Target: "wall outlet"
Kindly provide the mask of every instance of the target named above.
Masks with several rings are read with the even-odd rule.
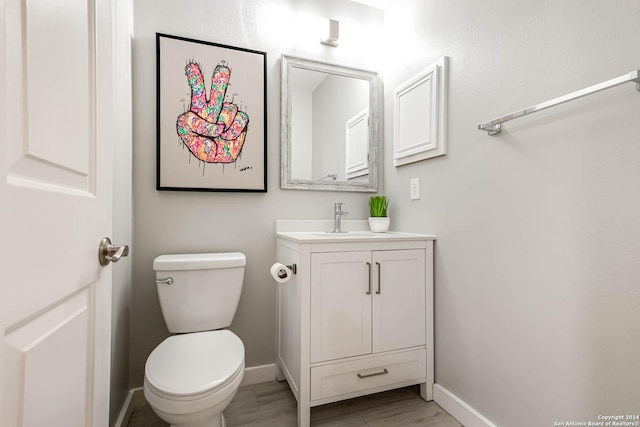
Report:
[[[420,179],[418,178],[414,178],[410,180],[410,200],[419,200],[420,198]]]

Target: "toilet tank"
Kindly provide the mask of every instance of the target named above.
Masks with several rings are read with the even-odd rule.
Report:
[[[230,326],[236,311],[242,290],[246,257],[243,253],[235,252],[231,253],[182,254],[157,256],[153,262],[160,305],[166,325],[171,333],[185,333],[218,329]],[[165,283],[171,279],[172,284]]]

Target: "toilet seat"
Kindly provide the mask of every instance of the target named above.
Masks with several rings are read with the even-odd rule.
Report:
[[[244,375],[244,346],[239,338],[229,330],[220,330],[172,336],[163,341],[150,355],[145,366],[144,390],[146,398],[154,409],[167,414],[187,414],[210,409],[234,396]]]
[[[244,370],[244,346],[239,337],[227,330],[219,330],[170,336],[154,349],[147,360],[145,367],[145,381],[153,390],[159,394],[176,398],[196,399],[200,396],[214,391],[223,388],[237,376],[239,370]]]
[[[193,415],[205,412],[218,413],[227,406],[238,390],[244,375],[244,368],[242,367],[238,372],[225,386],[212,390],[208,392],[190,396],[174,396],[163,393],[150,385],[146,376],[144,382],[144,396],[154,411],[164,419],[169,422],[168,416]]]

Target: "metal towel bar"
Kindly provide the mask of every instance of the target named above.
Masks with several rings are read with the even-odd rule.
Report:
[[[488,135],[494,135],[501,132],[502,123],[533,113],[576,99],[613,87],[629,82],[636,82],[636,90],[640,91],[640,70],[633,70],[627,74],[571,93],[533,106],[484,123],[478,124],[478,130],[488,131]]]

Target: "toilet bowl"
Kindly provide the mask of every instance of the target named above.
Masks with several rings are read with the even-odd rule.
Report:
[[[235,395],[244,375],[244,346],[240,338],[228,330],[220,329],[230,324],[236,309],[242,284],[245,261],[244,255],[239,253],[223,254],[164,255],[153,260],[162,311],[170,332],[188,332],[168,337],[151,352],[145,365],[144,394],[152,409],[160,418],[176,427],[225,427],[223,412]],[[162,286],[173,286],[163,290]]]
[[[145,367],[144,394],[155,413],[164,420],[174,426],[195,427],[220,427],[225,425],[222,412],[234,397],[244,374],[244,347],[241,340],[230,331],[222,330],[171,336],[155,348],[147,360]]]

